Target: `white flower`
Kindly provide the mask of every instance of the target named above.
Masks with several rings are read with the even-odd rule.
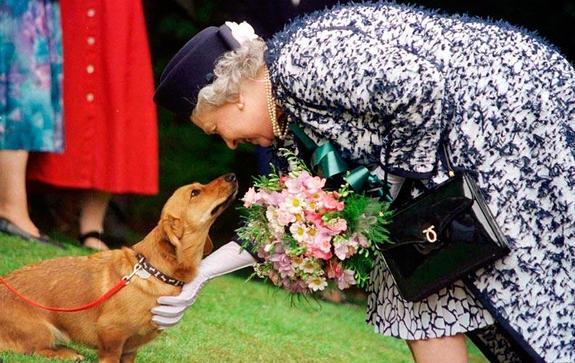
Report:
[[[322,277],[317,276],[310,278],[308,281],[308,286],[311,290],[316,291],[320,291],[324,290],[327,285],[327,281]]]
[[[293,237],[296,241],[300,242],[306,239],[308,235],[308,232],[305,224],[303,223],[293,223],[289,228],[290,231]]]
[[[246,41],[253,40],[257,39],[258,37],[253,28],[250,24],[244,21],[239,24],[232,22],[228,21],[224,24],[229,27],[232,33],[232,36],[237,40],[240,45]]]
[[[312,259],[305,259],[303,263],[303,265],[302,270],[306,273],[311,274],[315,272],[318,267],[316,265]]]

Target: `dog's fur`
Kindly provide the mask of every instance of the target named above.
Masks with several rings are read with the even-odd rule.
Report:
[[[208,235],[209,228],[217,217],[231,202],[237,191],[236,177],[230,174],[218,178],[206,185],[195,183],[179,188],[167,201],[162,211],[159,223],[144,239],[132,247],[102,252],[87,256],[52,259],[14,271],[5,277],[6,281],[27,297],[44,305],[60,307],[80,306],[99,297],[119,282],[122,277],[129,274],[137,262],[136,252],[143,254],[149,263],[169,276],[188,282],[194,278],[203,255],[211,252],[212,245]],[[134,276],[129,284],[104,303],[86,311],[69,313],[47,311],[28,305],[0,284],[0,351],[11,351],[64,359],[83,359],[80,354],[69,348],[57,345],[73,341],[96,348],[101,362],[133,362],[139,347],[155,338],[160,332],[151,321],[151,308],[156,305],[158,297],[178,294],[182,288],[167,284],[152,276],[146,279]]]

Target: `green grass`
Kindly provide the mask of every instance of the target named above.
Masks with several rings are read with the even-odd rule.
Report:
[[[338,305],[320,301],[297,301],[292,305],[288,294],[266,284],[235,276],[225,276],[213,280],[204,289],[197,301],[187,312],[182,322],[174,328],[169,329],[156,340],[142,348],[138,355],[138,361],[147,363],[182,362],[412,362],[408,347],[400,340],[381,336],[374,333],[371,327],[364,323],[365,307],[357,305]],[[72,246],[65,250],[58,250],[51,247],[38,245],[0,235],[0,276],[23,265],[58,256],[88,254],[87,250]],[[0,352],[0,362],[57,362],[52,360]],[[87,357],[87,362],[97,362],[97,357],[94,350],[85,347],[73,346]],[[476,348],[470,345],[471,362],[486,362]]]

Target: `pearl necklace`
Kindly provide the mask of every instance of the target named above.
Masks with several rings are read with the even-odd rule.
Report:
[[[265,75],[266,85],[267,107],[269,117],[271,121],[273,134],[281,140],[285,139],[287,134],[288,130],[287,124],[280,125],[277,118],[277,114],[276,105],[273,97],[272,88],[272,84],[269,76],[269,72],[266,68]]]

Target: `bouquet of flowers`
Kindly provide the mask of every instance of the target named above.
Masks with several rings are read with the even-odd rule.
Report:
[[[264,261],[254,266],[258,277],[268,278],[276,285],[297,293],[307,293],[324,290],[330,280],[341,290],[354,285],[365,287],[369,279],[369,274],[373,266],[377,245],[389,242],[386,226],[392,216],[388,203],[352,191],[347,183],[329,191],[325,179],[312,174],[301,160],[287,150],[281,150],[289,163],[289,174],[283,175],[274,170],[270,175],[255,177],[255,183],[242,198],[244,222],[237,232],[245,247],[256,254]]]

